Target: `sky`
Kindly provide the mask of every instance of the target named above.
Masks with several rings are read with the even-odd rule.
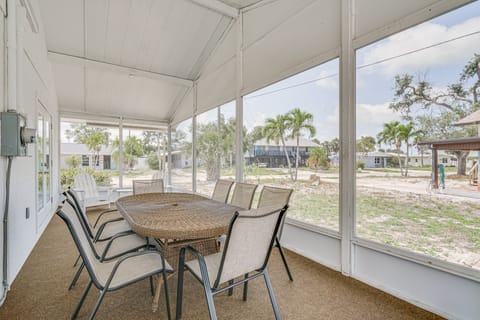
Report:
[[[387,107],[393,98],[394,75],[409,73],[415,76],[421,76],[430,81],[436,90],[443,90],[448,84],[458,81],[459,75],[467,61],[473,57],[474,53],[480,53],[480,1],[471,4],[401,32],[357,50],[357,98],[357,137],[368,135],[375,136],[381,131],[384,123],[395,120],[400,120],[400,116]],[[320,140],[330,140],[339,136],[339,60],[335,59],[328,62],[248,95],[244,97],[244,123],[248,129],[264,123],[265,119],[298,107],[313,114],[314,124],[317,129],[316,137]],[[457,40],[450,40],[475,32],[479,33]],[[378,62],[392,58],[384,62]]]

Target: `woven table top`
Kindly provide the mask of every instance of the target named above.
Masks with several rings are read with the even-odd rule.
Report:
[[[161,239],[199,239],[215,237],[227,233],[229,225],[234,213],[241,208],[218,202],[202,196],[194,194],[182,193],[151,193],[122,197],[116,201],[116,205],[119,211],[132,228],[133,231],[141,235]]]

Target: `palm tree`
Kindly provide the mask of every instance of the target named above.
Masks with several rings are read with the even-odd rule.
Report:
[[[401,173],[403,177],[403,169],[401,160],[400,155],[400,150],[402,142],[402,138],[399,134],[399,130],[400,122],[396,121],[392,121],[384,124],[384,128],[377,136],[378,145],[382,143],[389,145],[395,145],[398,160]]]
[[[413,141],[414,141],[422,135],[424,133],[420,130],[416,130],[414,124],[411,122],[405,125],[402,124],[398,126],[398,133],[399,139],[400,139],[406,143],[406,149],[405,170],[405,174],[403,175],[407,176],[408,174],[409,152],[410,145],[411,146],[415,143],[409,140],[413,139]]]
[[[312,125],[313,121],[313,115],[310,113],[301,111],[299,108],[295,108],[287,114],[287,126],[291,132],[290,137],[296,139],[296,152],[295,175],[295,182],[298,178],[299,152],[299,142],[301,135],[302,137],[303,132],[307,131],[311,137],[315,135],[316,131],[315,127]]]
[[[293,180],[291,169],[291,165],[287,150],[285,144],[285,137],[287,129],[287,115],[277,115],[276,118],[270,118],[266,119],[266,123],[262,130],[263,135],[266,139],[268,144],[272,139],[277,144],[281,141],[287,162],[288,168],[288,172]]]

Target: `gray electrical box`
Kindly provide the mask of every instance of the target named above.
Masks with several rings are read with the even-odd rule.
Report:
[[[1,138],[0,142],[1,144],[0,156],[27,156],[27,143],[33,143],[35,140],[35,130],[33,129],[26,128],[26,118],[19,113],[12,111],[0,112]]]

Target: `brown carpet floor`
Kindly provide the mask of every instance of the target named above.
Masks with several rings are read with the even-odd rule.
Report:
[[[394,297],[288,251],[287,258],[294,277],[294,282],[289,281],[277,251],[274,250],[269,266],[270,275],[283,319],[442,319],[435,315]],[[0,309],[0,319],[69,319],[80,297],[87,282],[88,274],[84,271],[76,287],[71,291],[66,290],[74,271],[72,265],[78,253],[63,221],[55,216],[28,259],[12,286],[5,303]],[[151,313],[151,298],[148,279],[115,292],[107,294],[97,314],[97,319],[166,319],[163,290],[158,312]],[[250,282],[248,302],[243,302],[241,296],[241,287],[237,287],[232,298],[222,293],[215,298],[218,319],[274,319],[264,282],[260,277]],[[208,313],[201,285],[187,272],[185,281],[184,296],[184,319],[208,319]],[[79,319],[87,319],[98,296],[98,291],[93,286],[79,314]],[[176,277],[171,277],[168,282],[173,315],[175,313]]]

